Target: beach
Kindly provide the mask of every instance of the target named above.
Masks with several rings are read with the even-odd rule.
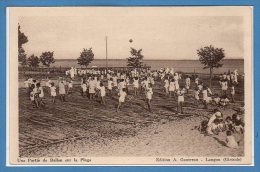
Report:
[[[191,92],[185,96],[184,114],[178,114],[176,111],[176,98],[166,98],[161,88],[163,83],[158,82],[154,89],[153,108],[153,113],[149,112],[142,95],[127,101],[120,111],[116,113],[117,97],[106,97],[107,105],[101,106],[99,100],[91,101],[87,98],[83,98],[80,94],[79,88],[75,88],[74,93],[66,97],[67,101],[62,103],[58,99],[55,104],[50,103],[50,97],[46,95],[45,101],[47,104],[45,108],[36,109],[30,106],[30,102],[26,96],[26,90],[22,88],[19,89],[19,148],[21,157],[56,157],[79,156],[166,156],[244,156],[244,145],[242,144],[236,149],[229,148],[225,146],[225,133],[220,133],[219,135],[207,136],[199,132],[195,127],[199,125],[201,121],[209,118],[212,111],[215,107],[210,105],[208,110],[203,109],[203,104],[195,105]],[[226,108],[220,109],[224,116],[224,118],[235,113],[234,108],[240,107],[244,99],[241,84],[237,90],[236,103],[232,103]],[[213,87],[216,93],[220,91],[215,80]]]

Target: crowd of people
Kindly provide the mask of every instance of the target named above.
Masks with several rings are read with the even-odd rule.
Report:
[[[140,95],[145,96],[145,100],[147,105],[147,109],[151,112],[153,111],[153,105],[152,101],[154,92],[153,89],[156,86],[163,90],[165,97],[173,98],[176,99],[176,105],[177,113],[184,114],[183,106],[185,102],[186,94],[192,95],[192,99],[195,105],[203,104],[205,109],[208,109],[209,104],[218,108],[225,108],[230,103],[235,103],[235,89],[238,84],[238,71],[224,73],[218,78],[219,88],[221,92],[213,90],[196,75],[186,75],[174,71],[174,68],[161,68],[160,70],[152,71],[148,69],[132,69],[128,71],[124,71],[120,72],[111,70],[103,70],[103,71],[92,69],[77,69],[72,67],[70,70],[66,71],[65,76],[60,77],[56,80],[47,79],[45,81],[33,79],[32,77],[27,78],[24,84],[28,91],[28,95],[32,103],[37,108],[45,106],[44,96],[50,95],[52,99],[52,103],[55,104],[57,95],[59,98],[62,103],[66,101],[66,96],[75,92],[75,80],[80,81],[80,89],[81,96],[87,98],[91,101],[98,99],[102,105],[106,106],[106,97],[110,97],[117,96],[118,100],[116,111],[119,111],[127,100]],[[217,134],[220,132],[227,131],[227,145],[230,147],[236,147],[240,141],[236,141],[237,144],[234,143],[233,133],[243,133],[243,123],[240,115],[228,117],[223,121],[223,116],[220,111],[216,110],[207,122],[203,121],[199,129],[209,134]]]
[[[226,132],[226,140],[225,145],[228,147],[233,148],[237,148],[243,141],[244,127],[244,123],[243,118],[244,110],[242,106],[240,110],[241,111],[239,111],[231,116],[227,116],[224,120],[222,113],[217,109],[214,109],[213,113],[208,120],[203,120],[198,128],[202,133],[206,133],[208,135],[217,135],[222,132]]]

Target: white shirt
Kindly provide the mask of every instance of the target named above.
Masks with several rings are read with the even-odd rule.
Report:
[[[210,118],[208,122],[207,126],[210,126],[217,117],[217,116],[221,116],[221,113],[219,112],[217,112],[213,114]]]
[[[175,88],[176,90],[179,89],[179,84],[178,80],[175,80]]]
[[[221,89],[223,90],[227,90],[228,86],[227,85],[227,81],[222,81],[221,84]]]
[[[33,78],[29,78],[28,80],[29,84],[32,84],[33,82]]]
[[[175,89],[175,82],[171,81],[169,85],[169,91],[174,91]]]
[[[106,94],[106,91],[104,86],[100,87],[101,98],[102,96],[103,98]]]
[[[40,92],[39,97],[42,97],[40,98],[44,97],[44,95],[43,88],[41,87],[39,87]]]
[[[151,100],[152,98],[153,92],[151,87],[149,88],[147,88],[146,97],[147,99]]]
[[[139,87],[139,79],[134,79],[133,84],[134,87],[137,88]]]
[[[165,83],[164,87],[166,88],[169,87],[169,80],[165,79],[167,80],[164,81]]]
[[[231,88],[231,94],[234,95],[235,93],[235,89],[233,85]]]
[[[111,90],[112,90],[112,81],[110,80],[108,80],[108,89]]]
[[[180,90],[177,91],[178,99],[179,103],[181,101],[184,101],[184,93],[185,93],[184,89]]]
[[[146,89],[147,89],[150,82],[149,80],[144,80],[144,84]]]
[[[124,89],[123,88],[124,83],[123,82],[119,82],[118,85],[118,89],[120,90]]]
[[[56,96],[56,87],[55,86],[51,86],[50,88],[51,92],[51,96]]]
[[[87,85],[84,83],[81,85],[83,92],[86,92],[87,88]]]
[[[110,80],[111,76],[108,72],[107,75],[107,79]]]
[[[124,102],[127,94],[125,93],[127,92],[121,91],[119,93],[119,100],[120,102]]]
[[[95,93],[95,88],[96,84],[94,80],[90,80],[89,83],[89,93]]]
[[[113,85],[116,86],[117,86],[117,77],[115,75],[113,78]]]
[[[60,81],[59,86],[59,94],[65,94],[65,87],[64,83],[61,83]]]
[[[151,78],[150,81],[150,82],[153,86],[155,83],[154,78]]]
[[[200,91],[198,90],[196,91],[195,92],[195,99],[199,100],[199,95]]]
[[[199,78],[196,78],[195,81],[196,84],[200,83],[199,82]]]
[[[218,97],[216,97],[213,99],[216,104],[219,104],[220,100],[220,98]]]
[[[34,101],[34,92],[32,92],[34,91],[30,92],[30,100],[33,101]]]
[[[51,80],[48,80],[45,85],[48,87],[51,87]]]
[[[36,86],[33,90],[33,93],[36,94],[38,93],[38,88]]]
[[[179,76],[178,75],[174,75],[174,80],[177,81],[179,80]]]
[[[208,90],[202,90],[203,98],[203,100],[207,101],[208,99]]]
[[[74,78],[75,72],[74,68],[71,68],[70,70],[70,74],[71,78]]]
[[[186,84],[190,84],[190,78],[186,78],[185,82],[186,80]]]
[[[100,80],[97,80],[96,83],[96,87],[99,91],[100,87]]]
[[[68,85],[69,88],[72,88],[73,86],[72,82],[71,81]]]

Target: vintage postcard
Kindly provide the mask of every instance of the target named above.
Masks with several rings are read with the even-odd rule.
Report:
[[[7,166],[40,165],[254,165],[253,144],[253,28],[253,8],[249,6],[205,6],[203,7],[11,7],[7,8],[7,146]]]

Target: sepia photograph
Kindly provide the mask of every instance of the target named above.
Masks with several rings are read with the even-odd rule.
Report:
[[[248,6],[230,6],[208,7],[203,7],[9,7],[7,28],[8,32],[8,103],[7,124],[8,165],[76,164],[81,165],[179,165],[185,164],[202,165],[253,165],[253,57],[252,8]]]

